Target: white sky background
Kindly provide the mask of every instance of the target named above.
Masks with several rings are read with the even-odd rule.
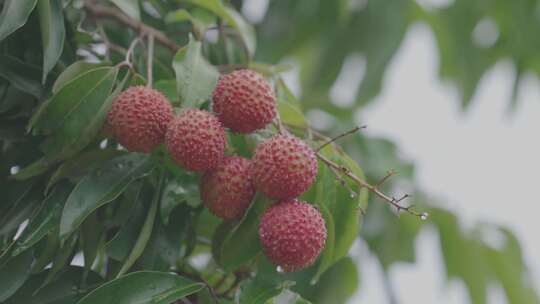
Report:
[[[501,62],[483,78],[470,108],[465,112],[461,111],[457,92],[452,85],[442,83],[438,76],[438,52],[434,36],[426,25],[418,24],[411,27],[402,46],[387,72],[382,93],[358,115],[359,124],[367,124],[370,135],[387,137],[397,143],[404,157],[416,163],[416,182],[423,190],[439,199],[446,208],[456,212],[465,225],[480,221],[504,224],[515,232],[521,241],[526,259],[533,273],[536,288],[540,290],[540,264],[532,258],[540,256],[540,240],[537,236],[540,224],[536,211],[540,202],[538,191],[540,168],[540,83],[536,77],[528,76],[520,87],[518,108],[513,112],[507,111],[514,73],[512,65],[508,62]],[[460,281],[446,282],[436,232],[427,230],[422,233],[417,241],[417,265],[396,265],[392,270],[391,279],[400,304],[467,304],[469,299]],[[378,265],[361,242],[350,251],[360,260],[361,287],[350,303],[361,304],[388,303],[387,295]],[[338,79],[333,95],[334,102],[345,105],[352,101],[357,89],[354,85],[362,76],[365,63],[360,56],[355,56],[346,61],[349,67],[343,80]],[[263,18],[267,1],[251,0],[245,5],[243,11],[250,21],[255,22]],[[500,288],[492,286],[488,300],[489,304],[502,304],[506,302]],[[293,90],[298,92],[297,76],[287,73],[286,80]]]

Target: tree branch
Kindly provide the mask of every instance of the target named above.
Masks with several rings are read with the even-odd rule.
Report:
[[[113,19],[133,29],[138,32],[142,35],[152,35],[157,42],[168,48],[172,51],[176,51],[181,47],[173,41],[169,39],[165,33],[145,24],[130,17],[124,14],[120,11],[114,8],[101,5],[92,0],[84,0],[84,9],[96,18],[104,18]]]
[[[361,129],[366,128],[366,126],[357,127],[359,126],[356,127],[333,138],[324,143],[317,149],[316,148],[316,152],[318,152],[323,148],[328,145],[336,141],[341,138],[345,137],[354,133],[360,130]]]

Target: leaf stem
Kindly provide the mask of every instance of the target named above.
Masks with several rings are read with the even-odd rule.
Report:
[[[148,88],[152,88],[153,82],[153,65],[154,45],[154,36],[150,33],[147,38],[148,40],[148,44],[147,65],[147,86]]]

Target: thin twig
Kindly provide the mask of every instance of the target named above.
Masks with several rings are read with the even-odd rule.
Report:
[[[340,134],[337,136],[332,138],[326,142],[324,143],[316,149],[316,152],[318,152],[323,148],[328,145],[336,141],[341,138],[345,137],[354,133],[360,130],[361,129],[366,128],[366,126],[357,127],[359,126],[356,127],[350,130]]]
[[[148,44],[147,65],[147,86],[148,88],[152,88],[153,80],[153,64],[154,44],[154,36],[150,33],[147,38],[148,40]]]
[[[425,213],[421,213],[417,212],[412,209],[413,206],[408,206],[406,207],[399,204],[402,200],[409,196],[405,194],[402,198],[398,199],[389,196],[384,193],[374,186],[361,179],[355,175],[347,168],[339,165],[330,160],[321,154],[322,153],[317,152],[316,154],[318,158],[328,166],[333,168],[337,170],[343,174],[348,177],[362,187],[366,188],[373,193],[396,208],[397,212],[404,211],[418,217],[422,219],[426,219],[428,215]]]
[[[389,170],[385,176],[374,186],[378,188],[382,185],[391,177],[397,173],[393,170]]]
[[[158,42],[172,51],[176,51],[181,47],[170,39],[169,39],[165,33],[145,24],[130,17],[126,15],[120,11],[112,7],[109,7],[97,4],[94,0],[84,0],[84,8],[96,18],[103,18],[114,19],[123,24],[133,29],[141,34],[146,34],[154,36],[157,42]]]

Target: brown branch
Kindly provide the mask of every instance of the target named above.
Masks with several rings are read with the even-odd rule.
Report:
[[[396,208],[397,212],[403,211],[407,212],[424,220],[427,219],[428,215],[427,213],[421,213],[417,212],[412,209],[413,205],[405,207],[399,204],[402,200],[408,197],[409,195],[405,195],[399,199],[394,198],[387,195],[374,186],[361,179],[355,175],[347,168],[339,165],[330,160],[321,154],[322,153],[317,152],[316,154],[318,158],[328,166],[335,169],[343,174],[348,177],[359,185],[359,186],[367,188],[368,190]]]
[[[345,137],[354,133],[360,130],[361,129],[366,128],[366,126],[357,127],[359,126],[356,127],[337,136],[332,138],[326,142],[324,143],[316,149],[316,152],[318,152],[323,148],[328,145],[336,141],[341,138]]]
[[[391,177],[397,173],[393,170],[389,170],[385,176],[374,186],[378,188],[382,185]]]
[[[101,5],[92,0],[84,0],[84,8],[92,15],[96,18],[104,18],[113,19],[133,29],[138,32],[142,35],[152,35],[156,40],[158,42],[172,51],[176,51],[181,47],[173,41],[169,39],[165,33],[145,24],[130,17],[124,14],[120,11],[114,8]]]

